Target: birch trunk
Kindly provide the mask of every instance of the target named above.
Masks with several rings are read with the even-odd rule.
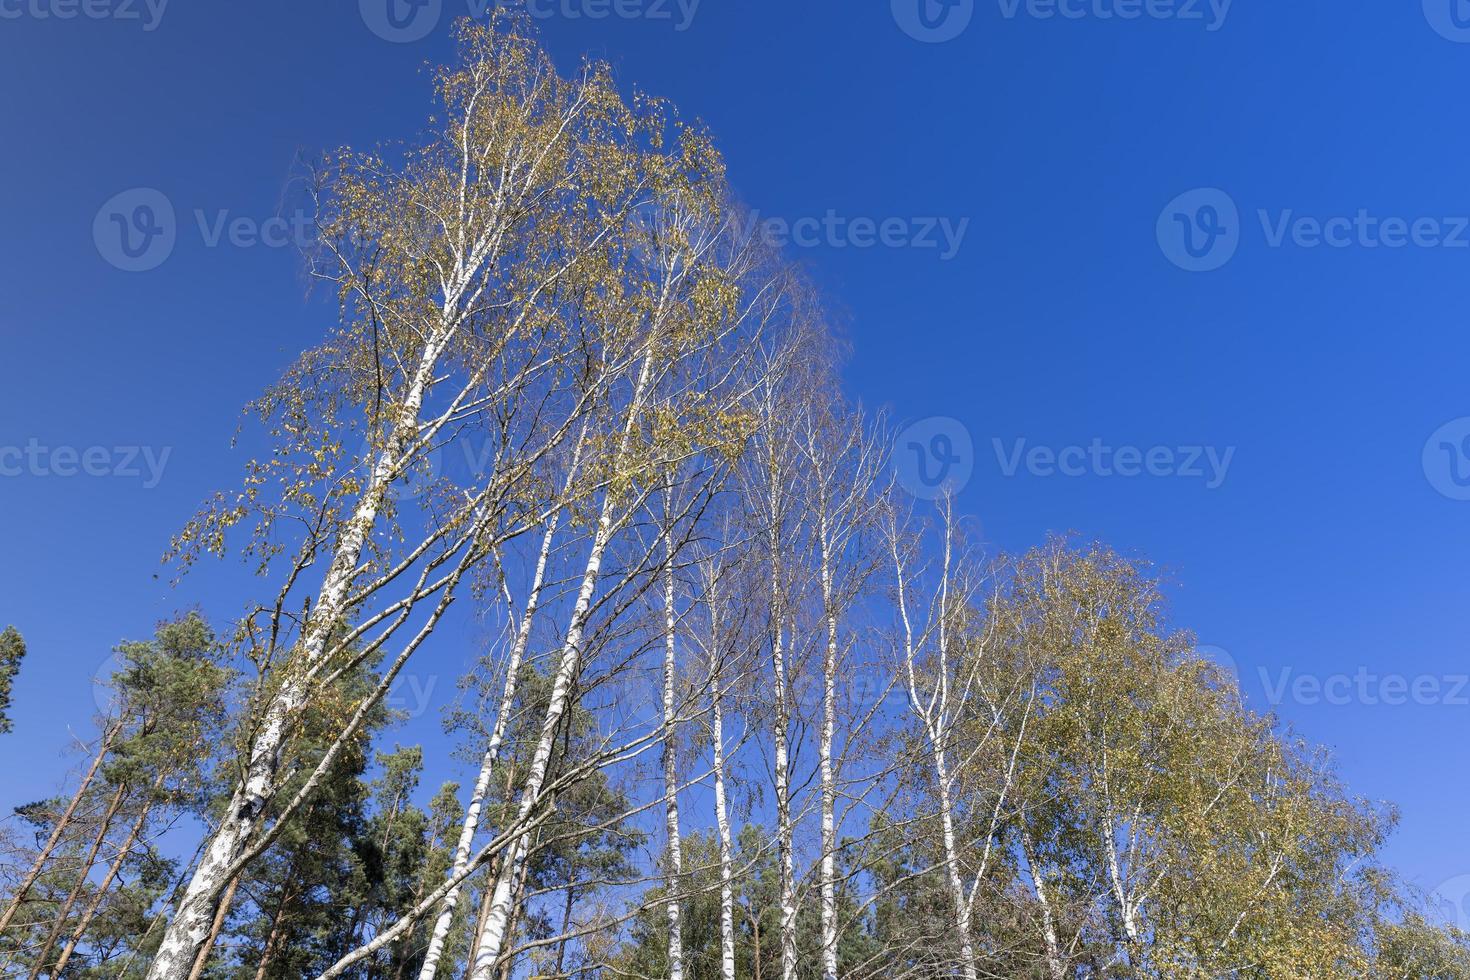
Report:
[[[489,916],[490,907],[493,897],[493,885],[499,874],[499,866],[497,862],[492,861],[489,866],[486,884],[482,891],[478,905],[470,943],[468,948],[471,957],[478,948],[484,933],[485,926]]]
[[[530,862],[525,860],[522,864],[519,876],[516,881],[510,905],[511,913],[506,932],[508,942],[513,941],[517,934],[522,931],[522,924],[525,913],[523,903],[530,872]],[[497,980],[510,980],[512,963],[508,958],[496,972]]]
[[[781,959],[783,980],[797,980],[797,947],[796,936],[797,914],[794,867],[794,834],[791,812],[788,733],[790,718],[784,628],[778,617],[773,635],[772,654],[776,706],[773,733],[775,760],[775,790],[777,809],[778,853],[781,883]],[[773,571],[773,594],[776,598],[777,617],[785,614],[779,610],[779,573]]]
[[[569,705],[570,694],[579,668],[584,627],[591,605],[612,523],[611,500],[604,503],[569,626],[541,734],[531,761],[516,818],[517,822],[526,822],[541,801],[540,796],[555,741],[556,728]],[[529,834],[522,834],[509,846],[509,857],[493,885],[492,897],[482,936],[467,980],[489,980],[499,960],[506,938],[506,928],[511,916],[512,891],[530,846]]]
[[[736,967],[733,877],[733,846],[726,792],[724,736],[724,710],[719,657],[719,628],[718,595],[711,591],[711,663],[710,690],[711,694],[714,792],[719,849],[721,892],[721,980],[735,980]]]
[[[239,885],[239,876],[235,876],[231,881],[222,898],[208,937],[200,951],[189,976],[188,980],[199,980],[207,964],[230,911]]]
[[[188,885],[147,974],[147,980],[185,980],[208,935],[228,880],[239,870],[234,865],[247,848],[276,789],[277,774],[292,720],[310,695],[300,667],[314,665],[324,654],[330,633],[347,611],[345,605],[369,534],[376,523],[389,486],[404,464],[403,455],[418,434],[422,405],[437,362],[454,328],[448,312],[425,349],[398,410],[389,445],[377,456],[371,477],[337,546],[303,637],[301,653],[287,662],[288,675],[262,711],[262,722],[250,745],[245,772]]]
[[[824,505],[819,527],[822,592],[827,635],[823,661],[823,712],[819,738],[819,755],[821,790],[821,930],[823,980],[836,980],[838,967],[837,944],[836,870],[835,863],[837,841],[835,822],[836,792],[833,754],[836,720],[836,676],[838,653],[838,629],[833,582],[831,540]]]
[[[525,824],[542,801],[541,794],[560,722],[569,706],[572,689],[582,666],[584,633],[600,577],[604,555],[614,529],[614,492],[610,489],[605,492],[592,545],[569,622],[539,739],[526,776],[516,819],[518,824]],[[494,891],[484,931],[473,957],[467,980],[489,980],[505,948],[515,883],[520,876],[530,845],[529,831],[516,838],[494,885]],[[653,376],[653,357],[651,348],[644,356],[613,465],[615,471],[626,458],[632,434]]]
[[[1063,962],[1060,943],[1056,929],[1055,918],[1041,868],[1037,862],[1035,850],[1028,833],[1022,832],[1023,850],[1030,872],[1034,889],[1042,914],[1047,969],[1051,980],[1066,980],[1065,968]]]
[[[668,923],[668,980],[683,980],[684,972],[679,888],[682,874],[682,854],[679,828],[676,713],[676,676],[675,599],[673,503],[672,483],[666,490],[665,499],[666,525],[664,529],[665,541],[664,597],[665,655],[663,669],[663,769],[665,788],[665,817],[667,837],[667,890],[666,910]]]
[[[559,510],[551,516],[544,535],[525,609],[507,663],[504,689],[497,716],[463,823],[449,877],[460,877],[468,867],[483,805],[491,784],[493,769],[498,759],[513,710],[519,675],[545,579],[547,565],[560,514]],[[446,895],[433,928],[425,960],[419,973],[419,980],[432,980],[438,971],[462,886],[461,882]]]
[[[947,752],[951,729],[948,641],[946,622],[951,561],[949,513],[946,509],[943,561],[939,590],[939,677],[935,679],[932,696],[926,701],[919,691],[919,651],[909,610],[907,573],[899,541],[900,534],[896,524],[890,528],[890,553],[894,562],[898,612],[903,627],[904,666],[911,709],[923,727],[935,776],[941,822],[946,884],[952,904],[964,980],[978,980],[978,964],[974,947],[972,903],[961,876],[960,853],[954,823],[953,786]]]
[[[973,928],[971,906],[960,872],[960,856],[954,824],[952,790],[946,751],[942,744],[931,741],[940,803],[942,832],[949,888],[954,906],[957,935],[960,944],[961,964],[965,980],[977,980],[978,969],[973,940]]]
[[[1105,809],[1102,817],[1103,831],[1102,835],[1106,853],[1105,857],[1110,881],[1110,885],[1124,931],[1129,944],[1137,944],[1140,936],[1136,914],[1137,906],[1129,896],[1117,852],[1117,836],[1112,815]]]

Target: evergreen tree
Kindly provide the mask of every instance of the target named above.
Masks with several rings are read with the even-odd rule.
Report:
[[[225,721],[229,672],[221,665],[214,635],[200,614],[191,613],[160,625],[151,641],[123,643],[115,651],[122,665],[109,681],[114,696],[105,717],[92,765],[71,802],[53,801],[25,806],[18,814],[35,828],[38,843],[34,882],[14,896],[15,920],[5,938],[12,961],[26,964],[28,976],[104,973],[120,958],[136,953],[148,942],[150,910],[163,895],[176,868],[152,845],[160,830],[196,808],[202,798],[204,774]]]
[[[26,648],[22,635],[12,626],[8,626],[0,635],[0,734],[9,734],[13,729],[13,720],[7,715],[12,703],[14,681],[26,652]]]
[[[373,894],[382,874],[381,854],[372,841],[371,788],[366,780],[372,735],[389,720],[386,711],[377,711],[364,732],[344,746],[325,773],[317,793],[281,827],[275,843],[238,878],[224,907],[219,938],[206,946],[202,976],[211,980],[289,980],[311,975],[346,949],[353,947],[369,923]],[[281,800],[289,800],[315,769],[360,698],[377,679],[366,666],[346,674],[302,716],[287,746]],[[210,808],[215,812],[229,801],[238,771],[230,755],[219,764],[211,789]]]

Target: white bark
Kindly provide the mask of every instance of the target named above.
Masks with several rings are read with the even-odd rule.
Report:
[[[790,721],[788,674],[780,597],[779,570],[773,567],[772,588],[776,620],[772,637],[772,659],[775,688],[775,716],[773,729],[781,915],[780,927],[782,980],[795,980],[797,973],[797,911],[794,865],[794,830],[790,788],[788,732]]]
[[[795,839],[792,813],[790,731],[792,716],[792,693],[786,631],[786,540],[788,529],[788,483],[792,469],[785,432],[791,420],[773,387],[775,375],[763,379],[764,390],[757,411],[766,430],[767,442],[754,498],[763,528],[768,568],[768,630],[773,691],[771,729],[780,905],[779,937],[782,980],[796,980],[798,964],[797,931],[797,902],[794,861]]]
[[[584,628],[591,606],[612,524],[611,501],[605,500],[564,643],[540,737],[530,765],[518,810],[517,822],[525,822],[541,801],[540,796],[555,741],[556,727],[569,705],[570,692],[580,666]],[[469,980],[489,980],[500,958],[512,909],[512,889],[529,850],[530,834],[523,834],[509,845],[509,856],[496,879],[489,912],[479,945],[474,954]]]
[[[904,667],[911,710],[923,727],[935,776],[935,791],[938,797],[946,883],[950,896],[964,980],[978,980],[978,965],[973,940],[972,892],[967,892],[961,873],[961,855],[954,823],[954,786],[946,749],[952,736],[947,622],[952,552],[947,509],[938,603],[938,670],[930,697],[923,697],[920,688],[919,649],[922,639],[916,637],[909,609],[908,578],[901,547],[899,529],[896,523],[890,527],[889,545],[895,568],[897,605],[903,632]],[[978,874],[974,890],[980,886]]]
[[[521,667],[544,583],[547,564],[560,515],[558,510],[550,518],[544,535],[526,605],[507,661],[504,687],[496,718],[456,846],[450,877],[459,878],[469,866],[474,838],[478,829],[480,814],[491,783],[493,771],[512,715]],[[439,968],[461,889],[457,883],[446,895],[434,925],[425,959],[419,974],[419,980],[433,980]]]
[[[819,538],[824,615],[827,632],[823,663],[823,710],[819,739],[819,755],[821,790],[821,845],[822,849],[820,879],[822,967],[824,980],[836,980],[838,967],[837,949],[838,937],[836,895],[836,828],[835,824],[836,790],[833,756],[836,721],[836,678],[838,654],[838,619],[834,593],[832,544],[825,501],[821,501],[819,524]]]
[[[711,596],[711,694],[714,791],[719,847],[721,894],[721,980],[735,980],[735,938],[733,872],[733,843],[728,811],[726,784],[726,759],[724,743],[724,704],[720,674],[722,666],[719,662],[719,628],[717,596]]]
[[[1030,873],[1035,894],[1041,910],[1047,969],[1051,980],[1066,980],[1065,968],[1053,910],[1042,869],[1038,863],[1036,852],[1028,833],[1022,832],[1023,851]]]
[[[209,934],[220,898],[239,858],[247,848],[276,789],[277,772],[292,720],[310,694],[302,668],[314,665],[324,653],[329,635],[346,611],[345,606],[369,534],[377,520],[391,482],[404,468],[404,456],[418,436],[422,404],[437,362],[454,326],[447,315],[438,332],[424,348],[417,368],[400,405],[389,443],[377,457],[371,476],[337,546],[304,634],[299,657],[286,664],[288,675],[263,709],[262,721],[251,742],[245,772],[180,901],[147,974],[147,980],[185,980]]]
[[[1130,896],[1118,856],[1116,834],[1112,815],[1106,808],[1112,804],[1110,800],[1104,803],[1102,834],[1110,886],[1127,940],[1134,945],[1140,940],[1140,934],[1137,919],[1137,905]]]
[[[959,852],[953,816],[952,785],[945,751],[940,747],[933,752],[938,792],[940,797],[942,831],[949,888],[954,903],[957,935],[960,944],[961,964],[965,980],[977,980],[978,970],[973,938],[971,904],[961,877]]]
[[[517,823],[525,823],[542,803],[541,793],[556,738],[558,724],[569,707],[572,688],[581,669],[585,629],[600,576],[604,556],[614,528],[614,493],[610,490],[605,493],[591,547],[565,637],[538,743],[531,761],[518,808]],[[516,837],[495,881],[490,910],[478,947],[474,952],[467,980],[489,980],[505,948],[513,900],[513,890],[529,851],[530,832]],[[645,353],[613,465],[618,468],[626,458],[631,435],[652,380],[653,354]]]
[[[448,254],[417,253],[441,297],[429,322],[410,322],[363,287],[353,262],[331,242],[323,242],[346,272],[328,278],[369,307],[376,327],[381,314],[404,334],[422,338],[422,348],[401,361],[393,354],[403,385],[386,415],[386,444],[377,454],[352,516],[343,525],[298,644],[276,669],[285,675],[254,721],[241,779],[219,824],[211,834],[146,974],[148,980],[185,980],[210,930],[223,890],[252,854],[267,809],[277,791],[278,771],[295,716],[308,701],[335,630],[368,596],[351,591],[362,569],[366,544],[378,523],[392,481],[405,472],[418,450],[458,413],[484,407],[488,399],[471,398],[471,389],[491,373],[495,358],[489,357],[471,371],[472,380],[433,425],[421,429],[421,413],[442,356],[471,312],[485,300],[515,224],[540,207],[541,192],[565,181],[553,150],[573,140],[573,125],[589,103],[583,93],[559,94],[557,85],[509,86],[500,69],[513,73],[516,65],[487,57],[465,67],[462,104],[450,110],[460,114],[446,134],[456,156],[441,171],[447,183],[440,200],[426,200],[441,190],[431,180],[415,187],[427,197],[407,201],[415,223],[434,213],[426,224]],[[575,257],[532,288],[515,323],[537,306],[537,298],[566,271]],[[401,241],[390,235],[389,249],[415,249],[411,234]],[[397,603],[407,616],[418,596]],[[499,155],[507,165],[480,168]],[[378,581],[374,588],[394,579],[403,566]],[[479,110],[482,98],[499,107]],[[309,558],[292,573],[288,589]],[[550,125],[529,125],[534,118]]]
[[[665,797],[665,817],[667,838],[666,909],[668,924],[668,980],[684,980],[684,962],[682,942],[680,887],[682,874],[682,853],[679,829],[676,710],[676,637],[673,505],[673,489],[671,485],[665,493],[665,528],[664,607],[665,651],[663,671],[663,766]]]

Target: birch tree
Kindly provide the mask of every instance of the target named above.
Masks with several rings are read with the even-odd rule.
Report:
[[[509,854],[481,851],[481,860],[497,857],[496,879],[479,935],[472,974],[483,978],[495,971],[508,953],[508,926],[515,912],[517,882],[523,878],[532,842],[529,826],[554,798],[555,786],[548,786],[548,766],[562,720],[578,698],[589,653],[600,641],[587,631],[595,609],[618,603],[611,598],[664,564],[655,551],[619,570],[608,590],[601,591],[608,554],[651,498],[671,442],[677,459],[696,450],[682,445],[689,433],[667,427],[657,406],[689,399],[691,406],[672,417],[699,419],[693,447],[724,445],[740,437],[741,426],[710,395],[722,385],[699,369],[715,347],[741,347],[748,325],[759,320],[761,283],[747,283],[745,249],[730,242],[719,163],[702,135],[686,128],[674,137],[675,153],[650,152],[634,159],[662,217],[650,236],[609,237],[608,263],[596,297],[600,326],[595,355],[601,384],[583,499],[592,505],[591,534],[555,665],[540,739],[524,771],[517,811],[497,833],[510,839]],[[332,969],[340,972],[355,960],[348,956]],[[391,943],[401,931],[375,939]]]
[[[813,386],[816,393],[811,410],[801,418],[800,448],[806,472],[802,486],[815,544],[821,621],[824,633],[821,660],[821,706],[818,727],[818,755],[821,835],[818,883],[821,909],[821,955],[824,980],[836,980],[838,968],[838,802],[841,761],[838,755],[839,670],[846,658],[843,646],[844,621],[865,584],[869,570],[867,561],[858,551],[862,535],[870,527],[883,460],[867,421],[859,410],[846,410],[833,381]],[[853,742],[860,733],[855,728],[846,734]]]
[[[750,299],[743,296],[719,246],[725,232],[725,194],[710,150],[699,135],[687,131],[681,139],[681,158],[667,162],[654,158],[654,185],[662,221],[654,238],[642,243],[645,267],[634,272],[625,324],[639,340],[638,364],[625,399],[616,411],[604,460],[609,484],[602,494],[594,533],[563,643],[541,739],[531,763],[517,821],[525,821],[541,805],[546,766],[558,723],[568,706],[582,668],[588,619],[600,581],[604,557],[613,538],[644,505],[659,480],[663,433],[651,411],[657,392],[682,360],[691,359],[745,318]],[[469,980],[487,980],[503,952],[505,923],[510,913],[510,886],[526,858],[528,838],[523,834],[512,846],[510,859],[502,870]],[[698,376],[695,384],[684,383],[691,397],[705,399],[707,379]]]
[[[910,717],[917,728],[916,751],[928,790],[920,795],[925,813],[931,812],[938,830],[937,870],[948,894],[951,930],[960,974],[973,979],[987,971],[977,947],[976,909],[996,883],[990,880],[1005,864],[1016,799],[1016,775],[1035,695],[1023,676],[994,661],[993,642],[997,619],[985,609],[991,598],[983,591],[992,567],[968,546],[953,498],[945,495],[936,504],[933,522],[914,519],[907,505],[894,496],[884,509],[884,543],[890,565],[899,671]]]
[[[797,486],[801,469],[797,421],[808,408],[799,385],[810,377],[811,333],[805,310],[799,307],[793,318],[799,329],[767,346],[749,397],[752,415],[758,422],[742,489],[755,534],[761,539],[766,577],[767,650],[771,667],[770,724],[780,900],[779,954],[782,980],[795,980],[798,966],[797,922],[798,900],[795,868],[796,826],[793,809],[791,728],[795,714],[790,632],[798,602],[799,577],[794,556],[800,553],[804,516],[793,488]]]
[[[245,494],[204,514],[181,537],[182,553],[221,548],[228,528],[256,516],[253,550],[272,569],[282,558],[287,566],[277,600],[249,623],[257,661],[268,666],[233,803],[213,833],[154,960],[150,980],[186,977],[228,880],[263,846],[259,816],[278,789],[279,760],[293,719],[361,637],[365,653],[383,648],[423,600],[435,602],[430,618],[393,658],[388,680],[438,623],[463,577],[502,541],[543,523],[548,507],[517,514],[506,510],[534,478],[537,463],[569,435],[599,388],[571,370],[580,327],[564,304],[587,291],[637,179],[616,164],[619,147],[638,124],[617,100],[606,72],[590,67],[569,81],[558,76],[536,44],[506,22],[462,30],[462,65],[438,76],[444,119],[429,141],[395,168],[375,155],[343,155],[323,187],[321,214],[324,248],[315,272],[340,295],[345,326],[327,346],[305,357],[262,403],[261,411],[295,450],[255,469]],[[425,500],[440,505],[431,522],[409,523],[392,495],[395,485],[421,471],[431,453],[471,428],[494,440],[490,470],[457,494]],[[294,631],[285,613],[299,582],[320,557],[327,567],[304,620]],[[354,410],[371,449],[367,467],[333,467]],[[274,541],[273,533],[291,519],[307,530],[293,554]],[[278,504],[265,495],[271,480],[281,484]],[[384,528],[414,536],[402,547]]]
[[[690,628],[692,641],[703,650],[707,671],[711,771],[719,871],[720,980],[734,980],[737,966],[736,947],[735,889],[737,873],[731,810],[731,767],[743,737],[732,743],[727,741],[727,721],[740,676],[749,669],[756,645],[748,637],[749,609],[741,613],[741,600],[750,584],[745,574],[750,551],[747,543],[736,538],[735,524],[727,522],[718,540],[719,550],[702,558],[698,564],[703,620]]]
[[[1145,563],[1102,547],[1056,539],[1022,557],[994,605],[999,660],[1038,688],[1017,770],[1015,833],[1040,919],[1049,974],[1100,976],[1119,970],[1160,976],[1229,975],[1348,977],[1369,969],[1352,908],[1372,907],[1369,864],[1389,824],[1383,812],[1347,797],[1323,757],[1244,709],[1237,689],[1215,666],[1192,656],[1193,638],[1169,626],[1160,577]],[[1001,725],[1015,733],[1023,718],[1017,711]]]
[[[665,854],[668,895],[666,906],[668,921],[668,980],[684,980],[684,971],[681,927],[680,893],[683,868],[678,799],[679,784],[678,673],[677,648],[676,574],[675,565],[676,554],[674,514],[674,482],[676,471],[670,471],[670,485],[664,490],[664,525],[662,529],[665,553],[663,604],[664,625],[663,702],[663,722],[662,745],[667,846]]]
[[[237,684],[214,655],[129,675],[140,695],[104,721],[74,795],[20,808],[34,839],[13,848],[0,924],[5,973],[191,980],[215,976],[504,980],[520,976],[665,976],[675,980],[855,980],[1003,976],[1056,980],[1458,976],[1465,943],[1419,918],[1378,860],[1393,816],[1347,795],[1324,756],[1247,707],[1167,617],[1163,583],[1143,561],[1057,539],[1010,562],[986,561],[952,498],[917,518],[881,479],[881,422],[842,398],[840,355],[817,292],[748,231],[712,136],[657,99],[623,92],[604,63],[557,71],[525,18],[499,13],[459,29],[457,62],[433,74],[437,102],[424,135],[403,149],[334,152],[301,174],[321,235],[306,259],[313,284],[335,304],[338,323],[251,406],[269,447],[234,492],[218,494],[173,542],[181,573],[206,556],[241,555],[258,575],[225,646]],[[469,665],[445,744],[384,750],[390,692],[420,664],[434,674]],[[192,860],[172,862],[154,844],[189,815],[205,826]],[[10,629],[0,636],[0,732],[23,645]],[[420,779],[454,762],[458,771],[425,805]]]
[[[555,509],[547,520],[523,610],[514,629],[514,637],[504,665],[504,685],[472,794],[466,809],[449,872],[450,879],[461,879],[467,872],[484,802],[489,791],[515,703],[523,664],[546,582],[548,564],[562,514],[561,509]],[[419,974],[420,980],[431,980],[438,972],[445,945],[453,920],[462,884],[462,879],[449,888],[434,923],[426,956]],[[562,496],[569,501],[578,474],[587,435],[585,425],[573,451]]]

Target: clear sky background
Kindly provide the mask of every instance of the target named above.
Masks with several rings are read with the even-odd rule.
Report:
[[[951,437],[971,475],[961,500],[998,548],[1020,550],[1066,529],[1151,557],[1173,574],[1175,619],[1239,668],[1248,700],[1330,749],[1355,793],[1400,804],[1405,818],[1388,857],[1414,883],[1470,891],[1469,767],[1470,579],[1470,331],[1470,185],[1466,181],[1470,6],[1463,0],[1354,4],[1328,0],[1236,0],[1225,11],[1205,0],[1065,0],[1066,18],[1045,2],[927,0],[930,29],[911,0],[536,0],[547,43],[564,67],[588,51],[611,59],[623,82],[671,99],[714,129],[740,194],[767,219],[822,221],[791,248],[842,311],[853,348],[849,388],[864,401]],[[383,0],[152,0],[0,0],[0,622],[18,625],[32,648],[17,690],[15,734],[0,738],[0,808],[55,792],[67,738],[87,733],[95,673],[119,638],[146,638],[156,620],[195,603],[223,617],[239,607],[229,572],[208,572],[172,589],[159,560],[169,537],[210,491],[235,485],[245,454],[230,447],[243,405],[330,326],[330,311],[307,297],[296,251],[252,242],[250,233],[278,213],[296,151],[411,137],[430,109],[424,63],[449,56],[448,20],[467,0],[440,0],[395,34]],[[125,272],[110,214],[132,215],[144,187],[174,208],[172,251],[150,272]],[[431,737],[455,666],[421,684],[433,702],[402,740]],[[1131,450],[1150,468],[1126,477]]]

